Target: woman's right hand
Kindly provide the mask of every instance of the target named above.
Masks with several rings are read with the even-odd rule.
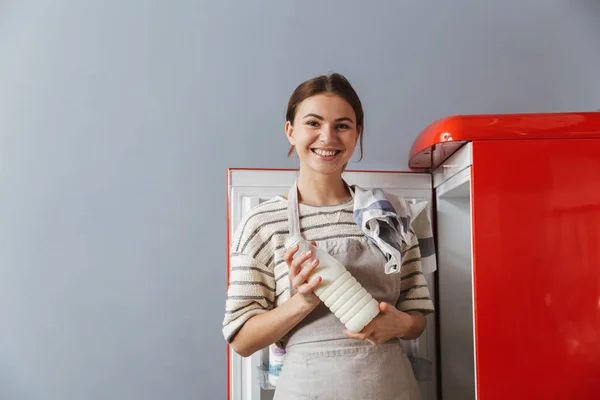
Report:
[[[301,254],[295,258],[293,258],[294,254],[298,251],[298,244],[285,251],[284,259],[289,269],[289,278],[291,286],[295,289],[296,295],[300,296],[304,304],[312,311],[320,302],[320,298],[312,291],[321,283],[322,278],[318,276],[309,283],[307,280],[318,264],[318,260],[308,263],[305,266],[301,265],[311,258],[312,254],[310,250],[306,253]],[[317,244],[312,241],[313,246]]]

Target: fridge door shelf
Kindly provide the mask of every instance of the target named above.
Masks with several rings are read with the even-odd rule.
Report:
[[[270,381],[269,376],[269,367],[264,365],[262,365],[257,367],[258,373],[258,382],[262,390],[275,390],[275,387],[272,383],[272,377]]]

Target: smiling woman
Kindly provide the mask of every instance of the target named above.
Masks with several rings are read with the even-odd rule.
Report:
[[[341,175],[360,142],[361,157],[364,116],[360,99],[346,78],[338,74],[313,78],[299,85],[290,97],[286,115],[285,132],[291,146],[288,156],[295,151],[300,159],[298,177],[287,197],[277,196],[252,209],[240,222],[231,242],[230,276],[223,327],[223,335],[239,355],[248,356],[275,343],[287,351],[277,383],[274,399],[341,398],[348,400],[372,398],[383,399],[399,398],[413,400],[421,398],[410,363],[398,338],[413,339],[421,335],[425,327],[425,315],[434,310],[422,269],[418,241],[392,244],[403,253],[401,273],[387,274],[384,267],[388,260],[377,244],[367,238],[354,217],[354,207],[362,202],[354,197],[373,194],[346,183]],[[300,253],[297,245],[286,250],[285,244],[292,235],[299,235],[338,260],[378,303],[379,314],[359,332],[350,332],[313,291],[322,283],[319,271],[310,279],[320,260],[311,261],[311,252]],[[361,296],[347,280],[342,282],[334,289],[344,307],[344,318],[356,315],[364,304],[355,300]]]
[[[337,95],[329,94],[319,94],[308,98],[302,102],[297,109],[296,117],[291,121],[286,122],[286,132],[290,142],[300,157],[301,169],[309,169],[314,172],[331,173],[343,169],[352,155],[361,132],[361,126],[357,124],[354,110],[347,101]]]
[[[291,144],[288,157],[293,153],[295,144],[293,136],[297,115],[304,115],[300,123],[312,128],[315,133],[325,124],[340,132],[353,134],[360,142],[360,160],[363,155],[363,147],[362,142],[364,122],[364,115],[360,99],[346,78],[339,74],[335,73],[328,76],[320,76],[309,80],[298,86],[290,98],[286,115],[286,132]],[[338,114],[337,118],[333,115],[328,116],[310,112],[312,110],[328,110]],[[349,160],[356,144],[356,140],[350,153]],[[339,154],[341,150],[331,149]],[[317,146],[314,150],[320,150]],[[307,114],[302,113],[309,110]]]

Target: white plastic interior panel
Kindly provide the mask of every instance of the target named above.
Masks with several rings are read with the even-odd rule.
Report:
[[[436,188],[460,172],[472,165],[472,144],[469,142],[459,149],[440,166],[433,172],[433,186]]]
[[[473,299],[472,238],[471,229],[471,168],[467,167],[454,175],[435,189],[436,197],[436,211],[438,260],[438,292],[439,304],[438,313],[439,319],[441,392],[443,400],[468,400],[476,398],[475,377]]]
[[[288,170],[230,170],[229,175],[230,231],[232,235],[243,215],[252,207],[276,195],[286,194],[297,177],[297,172]],[[432,174],[395,172],[348,172],[344,173],[344,179],[350,184],[356,184],[364,188],[379,187],[391,194],[397,195],[414,202],[429,201],[429,212],[431,217],[432,183]],[[259,366],[268,364],[268,350],[264,349],[245,359],[231,349],[230,354],[231,400],[271,400],[273,395],[273,390],[262,390],[259,385],[260,375]],[[431,375],[428,380],[419,382],[424,400],[436,400],[436,377],[435,315],[427,316],[427,329],[418,341],[418,356],[433,363],[427,367]],[[436,296],[433,289],[435,284],[433,274],[426,277],[431,289],[431,295]]]

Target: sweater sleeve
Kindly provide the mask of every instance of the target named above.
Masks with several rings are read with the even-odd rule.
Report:
[[[229,260],[229,278],[222,330],[225,339],[230,343],[241,328],[251,317],[272,310],[275,302],[275,282],[273,266],[269,267],[255,258],[252,252],[254,246],[241,246],[240,243],[246,243],[255,236],[256,228],[244,221],[233,236]]]

